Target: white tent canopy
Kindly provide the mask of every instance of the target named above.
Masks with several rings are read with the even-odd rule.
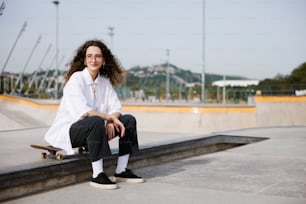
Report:
[[[212,83],[213,86],[223,87],[225,86],[225,87],[229,86],[234,87],[246,87],[252,85],[258,85],[259,81],[260,80],[219,80]]]

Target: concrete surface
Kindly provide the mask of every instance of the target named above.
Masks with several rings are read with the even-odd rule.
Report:
[[[92,172],[90,163],[86,154],[78,157],[70,157],[61,161],[51,160],[39,161],[27,164],[26,164],[2,171],[0,169],[0,202],[5,200],[14,199],[67,186],[87,181],[90,179]],[[197,156],[225,150],[243,145],[261,141],[266,138],[240,136],[226,135],[213,135],[211,136],[204,136],[201,138],[168,144],[157,145],[153,147],[145,148],[141,147],[139,152],[131,157],[129,161],[129,168],[134,169],[138,169],[150,166],[159,165],[163,163],[175,161]],[[116,167],[117,153],[104,160],[104,169],[107,174],[112,175]]]
[[[277,204],[281,203],[292,204],[297,203],[306,204],[306,126],[299,127],[279,127],[244,129],[219,133],[223,134],[262,137],[269,137],[270,139],[225,151],[148,167],[134,170],[138,174],[145,177],[147,183],[141,184],[133,184],[119,183],[120,189],[111,191],[106,191],[90,187],[87,182],[9,201],[5,203],[113,203],[189,203],[262,203]],[[151,134],[141,137],[140,143],[146,145],[162,143],[165,136],[170,143],[175,137],[170,134],[162,135]],[[20,158],[15,158],[16,163],[22,162],[25,156],[21,154]],[[8,158],[1,153],[1,164]],[[13,132],[8,132],[13,137],[20,134]],[[187,135],[182,134],[180,139],[188,139]],[[5,150],[14,152],[14,146]],[[4,136],[1,132],[0,137],[2,141]],[[17,137],[16,141],[22,140]],[[25,151],[30,152],[30,148]]]
[[[145,177],[147,183],[135,185],[120,183],[120,189],[113,191],[105,191],[91,187],[86,182],[6,202],[11,203],[131,203],[261,203],[306,203],[306,117],[305,113],[306,109],[306,97],[284,98],[279,101],[271,100],[256,100],[256,111],[251,107],[246,107],[245,112],[234,110],[230,112],[231,108],[215,108],[205,107],[194,109],[189,107],[187,112],[181,112],[184,108],[177,112],[166,107],[165,111],[138,111],[138,109],[129,112],[134,113],[138,120],[146,122],[150,118],[150,123],[146,124],[138,123],[140,148],[154,146],[193,139],[206,136],[213,131],[219,130],[221,134],[262,137],[267,137],[271,139],[225,151],[159,165],[136,169],[136,173]],[[46,109],[44,105],[31,104],[21,98],[19,102],[14,101],[0,100],[0,125],[0,171],[17,168],[23,165],[28,166],[32,163],[45,162],[40,160],[39,152],[28,146],[33,143],[44,144],[43,136],[54,117],[56,112],[54,108]],[[116,139],[111,142],[112,149],[116,152],[117,144]],[[255,128],[226,131],[224,130],[252,127]],[[273,127],[262,127],[266,125]]]
[[[44,135],[48,128],[30,128],[28,129],[22,129],[7,131],[0,131],[0,171],[3,171],[7,169],[11,169],[19,167],[23,165],[28,165],[32,163],[41,162],[40,155],[41,150],[37,150],[30,147],[30,144],[43,144],[47,145],[43,138]],[[139,131],[138,134],[140,148],[156,146],[163,144],[170,144],[170,143],[188,140],[202,137],[202,135],[189,134],[171,133],[149,132],[143,132]],[[113,152],[117,152],[118,146],[118,137],[110,141],[110,146]]]

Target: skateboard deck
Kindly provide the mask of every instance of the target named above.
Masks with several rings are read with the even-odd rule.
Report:
[[[51,146],[47,146],[41,145],[31,144],[30,146],[35,149],[45,150],[43,151],[45,152],[41,152],[40,157],[41,155],[41,159],[50,159],[63,160],[64,158],[64,154],[58,152],[65,150],[55,147]],[[87,148],[88,147],[79,147],[78,149],[78,153],[81,154],[86,151],[88,151]]]

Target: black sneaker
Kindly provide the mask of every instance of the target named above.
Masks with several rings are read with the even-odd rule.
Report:
[[[97,187],[98,188],[107,190],[114,189],[118,188],[117,184],[113,182],[107,177],[105,173],[101,172],[103,173],[101,173],[95,178],[91,178],[90,185],[94,187]]]
[[[121,182],[136,183],[142,183],[144,182],[144,178],[138,176],[134,174],[131,170],[127,169],[125,171],[120,173],[121,174],[116,174],[116,173],[114,174],[113,181],[117,182]]]

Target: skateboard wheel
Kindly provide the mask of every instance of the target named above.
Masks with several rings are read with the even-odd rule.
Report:
[[[57,160],[63,160],[63,155],[61,154],[57,154],[56,157]]]
[[[84,150],[83,147],[79,147],[78,149],[78,153],[81,154],[85,151]]]
[[[46,159],[47,157],[47,153],[43,153],[45,152],[41,153],[41,159]]]

